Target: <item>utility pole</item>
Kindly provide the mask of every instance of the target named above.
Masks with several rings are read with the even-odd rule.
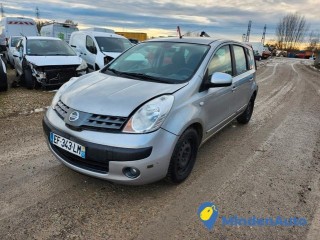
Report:
[[[252,21],[250,20],[248,24],[248,27],[246,37],[245,42],[249,42],[249,40],[251,28]]]
[[[40,12],[38,7],[37,6],[35,10],[37,11],[35,11],[36,19],[38,19],[39,21],[40,16]]]
[[[267,26],[266,24],[265,24],[263,32],[261,41],[264,46],[266,32]]]
[[[246,40],[246,36],[245,32],[242,36],[242,42],[245,42]]]
[[[1,2],[1,9],[0,10],[2,19],[4,17],[4,13],[3,4]]]

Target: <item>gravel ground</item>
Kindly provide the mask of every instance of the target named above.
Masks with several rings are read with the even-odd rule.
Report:
[[[49,151],[44,140],[41,123],[43,112],[30,113],[33,109],[42,108],[50,104],[53,93],[40,91],[29,91],[23,88],[11,89],[6,93],[0,95],[0,148],[1,152],[0,159],[0,239],[260,239],[319,239],[320,229],[320,73],[309,67],[309,62],[294,59],[276,58],[262,62],[257,72],[259,91],[252,120],[248,125],[242,126],[234,122],[216,135],[200,149],[194,170],[187,181],[177,186],[162,182],[136,187],[118,185],[79,174],[65,167],[55,159]],[[306,227],[222,227],[220,218],[211,232],[204,228],[196,213],[199,205],[206,201],[214,202],[218,208],[220,216],[237,215],[243,217],[302,217],[307,219],[308,223]]]

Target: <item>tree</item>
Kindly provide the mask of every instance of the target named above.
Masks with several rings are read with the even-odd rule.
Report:
[[[308,50],[313,50],[311,51],[315,50],[313,51],[319,50],[320,46],[319,47],[320,43],[320,32],[315,31],[311,31],[309,35],[309,43]]]
[[[290,13],[285,16],[281,19],[280,20],[276,28],[277,44],[278,49],[285,50],[290,50],[297,49],[297,47],[304,39],[305,35],[309,28],[306,21],[305,17],[297,13]]]

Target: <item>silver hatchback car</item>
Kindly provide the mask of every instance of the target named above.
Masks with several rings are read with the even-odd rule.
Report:
[[[243,124],[250,122],[258,87],[255,80],[256,69],[252,48],[239,42],[206,38],[168,38],[147,41],[132,47],[99,71],[77,78],[73,78],[62,86],[56,94],[43,120],[43,126],[50,150],[67,167],[84,174],[124,184],[146,184],[165,178],[174,183],[180,183],[188,177],[194,166],[199,146],[234,119]]]

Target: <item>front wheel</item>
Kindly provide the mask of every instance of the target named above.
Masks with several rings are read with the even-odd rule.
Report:
[[[168,172],[166,178],[169,182],[176,183],[180,183],[184,181],[190,174],[193,168],[196,158],[198,150],[199,144],[199,137],[197,131],[193,128],[189,128],[181,135],[176,145],[170,161]]]
[[[8,90],[8,86],[7,75],[4,71],[2,67],[2,65],[0,68],[1,68],[0,71],[0,91],[6,91]],[[1,64],[1,61],[0,63]]]
[[[237,118],[238,123],[245,124],[247,124],[250,120],[253,112],[254,106],[254,101],[255,100],[251,99],[248,104],[244,112],[239,116]]]
[[[24,72],[24,76],[25,84],[28,89],[34,89],[36,86],[36,81],[34,77],[32,75],[31,69],[25,69]]]

